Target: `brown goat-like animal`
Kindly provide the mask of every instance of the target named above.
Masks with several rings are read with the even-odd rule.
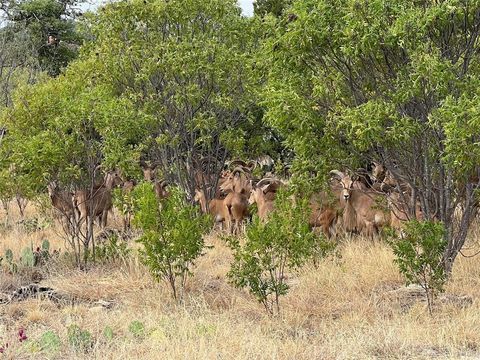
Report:
[[[75,209],[74,204],[72,200],[72,193],[65,191],[59,189],[56,182],[52,182],[47,185],[48,193],[52,203],[53,207],[60,216],[67,220],[71,222],[75,216]]]
[[[261,222],[266,222],[269,215],[273,212],[274,208],[274,201],[276,197],[276,193],[279,188],[282,184],[279,180],[270,178],[266,178],[259,181],[251,191],[250,196],[248,202],[251,205],[255,203],[257,204],[258,212],[258,216]]]
[[[219,198],[215,198],[209,201],[207,207],[207,200],[204,191],[196,189],[195,192],[194,201],[200,204],[201,209],[204,214],[211,214],[214,218],[215,224],[220,224],[223,229],[223,224],[229,216],[228,210],[225,205],[224,199]]]
[[[107,224],[108,211],[112,210],[112,194],[111,192],[114,187],[119,186],[122,182],[122,181],[117,171],[107,173],[103,184],[99,186],[94,186],[91,194],[89,190],[78,190],[72,195],[73,202],[79,213],[79,222],[87,221],[90,215],[94,218],[100,217],[100,227],[105,228]]]
[[[225,219],[227,229],[230,233],[239,234],[241,230],[241,225],[246,218],[247,218],[249,214],[248,209],[248,200],[246,196],[242,193],[233,192],[229,192],[224,200],[224,204],[228,211],[228,215]]]
[[[342,218],[344,230],[351,233],[359,233],[368,237],[375,237],[381,228],[389,223],[390,219],[388,211],[379,208],[385,197],[367,189],[357,181],[352,179],[352,177],[334,169],[331,173],[337,177],[342,187],[340,198],[340,202],[344,203],[344,209]]]
[[[166,180],[159,180],[157,179],[157,175],[156,166],[151,166],[145,165],[141,167],[144,175],[144,180],[150,182],[154,183],[154,187],[155,193],[159,199],[163,199],[169,196],[169,191],[168,193],[167,188],[169,184]]]
[[[336,235],[336,228],[338,217],[338,212],[336,206],[331,204],[328,198],[328,194],[325,192],[314,194],[311,198],[309,204],[310,210],[311,212],[309,218],[309,226],[312,228],[320,228],[326,237],[328,238],[332,237]]]
[[[221,184],[219,188],[221,192],[227,193],[228,192],[234,192],[244,194],[250,194],[252,188],[251,179],[251,175],[247,169],[241,167],[237,167],[231,172],[226,175],[223,179]]]

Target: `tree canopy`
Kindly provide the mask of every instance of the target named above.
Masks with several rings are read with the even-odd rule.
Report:
[[[480,1],[389,1],[327,0],[256,1],[254,19],[244,18],[234,0],[189,0],[151,1],[129,0],[106,5],[82,23],[88,39],[76,60],[56,46],[44,46],[38,53],[39,68],[57,78],[46,78],[35,84],[23,84],[4,112],[2,122],[8,126],[9,136],[2,144],[3,157],[14,164],[19,177],[34,192],[40,191],[50,179],[57,178],[70,187],[79,186],[99,164],[109,167],[118,167],[131,176],[140,176],[135,164],[142,159],[156,163],[161,175],[193,194],[194,188],[212,186],[212,179],[199,178],[197,174],[206,168],[218,176],[226,158],[242,154],[257,155],[268,151],[279,158],[289,151],[293,154],[295,175],[310,181],[313,174],[324,181],[331,169],[357,168],[375,160],[386,165],[397,180],[408,183],[413,190],[408,201],[410,215],[415,215],[418,202],[426,219],[436,219],[445,224],[447,245],[444,258],[445,266],[449,269],[465,240],[467,232],[476,212],[475,190],[479,182],[480,149],[478,145],[479,108],[479,65]],[[31,44],[48,44],[48,35],[52,34],[69,44],[78,44],[79,36],[67,10],[73,3],[30,0],[11,9],[12,20],[24,24],[22,32],[14,31],[15,38],[28,34]]]
[[[472,206],[474,198],[472,175],[477,173],[480,161],[477,134],[478,123],[479,67],[479,2],[446,1],[442,2],[418,1],[402,1],[392,2],[381,0],[362,2],[353,0],[321,1],[296,1],[292,9],[297,18],[286,26],[277,26],[275,35],[266,41],[264,53],[269,71],[268,80],[264,89],[264,103],[266,107],[266,121],[287,136],[287,142],[303,163],[323,171],[340,166],[355,166],[366,160],[376,160],[388,165],[394,173],[412,186],[427,218],[437,217],[447,225],[450,251],[444,261],[449,262],[456,251],[450,248],[464,243],[466,233],[465,229],[473,218],[474,210],[471,206],[464,206],[460,222],[456,224],[454,212],[460,202]]]

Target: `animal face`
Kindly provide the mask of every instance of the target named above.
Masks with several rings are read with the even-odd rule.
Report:
[[[195,203],[199,203],[202,197],[202,194],[200,190],[196,189],[195,190],[194,201]]]
[[[143,167],[142,169],[145,181],[150,181],[150,182],[154,181],[156,173],[155,168],[156,167],[146,166],[148,167]]]
[[[372,179],[376,182],[382,182],[385,177],[385,169],[383,165],[375,162],[373,163],[372,174]]]
[[[240,175],[237,173],[235,175],[231,173],[225,177],[223,182],[220,186],[220,190],[221,192],[225,192],[234,191],[235,187],[238,186],[239,182]]]
[[[250,196],[248,200],[249,205],[251,205],[257,202],[258,197],[261,195],[262,190],[258,188],[254,189],[252,189],[250,193]]]
[[[354,183],[354,181],[349,175],[345,175],[340,181],[341,186],[342,184],[342,191],[341,193],[344,200],[347,201],[350,199],[351,195],[351,190],[353,189]]]
[[[118,170],[114,170],[107,173],[105,177],[105,186],[112,188],[120,186],[123,184],[123,181]]]
[[[225,179],[222,183],[219,188],[221,192],[234,192],[248,194],[251,190],[251,186],[250,182],[247,178],[246,175],[240,172],[236,171],[237,172],[230,173]]]

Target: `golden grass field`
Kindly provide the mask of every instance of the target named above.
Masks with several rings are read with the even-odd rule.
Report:
[[[10,344],[0,359],[295,359],[480,359],[480,266],[478,257],[458,259],[446,291],[447,295],[468,296],[474,301],[464,306],[453,301],[437,301],[433,318],[428,313],[425,302],[391,297],[388,292],[404,286],[403,280],[392,261],[393,255],[387,244],[359,239],[344,240],[338,247],[340,256],[325,259],[316,267],[309,265],[287,277],[291,288],[289,294],[281,300],[282,316],[275,318],[269,317],[261,305],[245,291],[236,290],[229,285],[225,276],[232,258],[229,250],[217,236],[211,235],[205,240],[213,246],[198,262],[194,277],[189,279],[187,296],[183,304],[175,304],[165,284],[154,282],[137,257],[107,265],[97,265],[85,273],[61,262],[45,270],[43,284],[74,297],[74,301],[60,305],[49,300],[33,299],[0,305],[0,344]],[[0,233],[0,254],[10,247],[17,255],[24,246],[37,245],[46,237],[54,248],[64,248],[64,244],[53,227],[30,234],[25,234],[19,225],[6,233]],[[67,329],[73,323],[91,333],[94,345],[88,353],[80,352],[68,344]],[[60,336],[61,346],[57,352],[45,351],[31,345],[50,329]],[[21,283],[30,281],[27,275],[12,276],[0,271],[0,292],[7,292]],[[145,324],[145,336],[136,337],[129,330],[129,325],[136,320]],[[29,340],[20,344],[17,333],[20,328],[24,329]],[[108,339],[103,333],[107,325],[113,330],[114,338]],[[26,218],[36,215],[35,208],[29,207]],[[98,301],[110,302],[110,308],[99,305]],[[476,244],[470,240],[470,254]],[[19,217],[15,213],[10,220],[14,222]]]

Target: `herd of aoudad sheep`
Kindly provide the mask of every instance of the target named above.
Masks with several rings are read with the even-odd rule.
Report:
[[[387,226],[399,231],[406,220],[422,220],[422,214],[419,204],[415,207],[413,215],[408,205],[412,197],[412,189],[408,184],[399,182],[383,164],[373,163],[366,169],[348,171],[330,170],[330,183],[326,190],[315,192],[309,197],[309,207],[308,222],[312,230],[320,231],[329,238],[340,236],[344,234],[357,234],[371,238],[378,236],[381,229]],[[227,232],[237,234],[241,232],[252,213],[251,206],[256,203],[258,218],[263,222],[268,221],[269,214],[274,211],[277,191],[289,186],[289,180],[285,173],[281,176],[274,173],[274,160],[267,155],[252,161],[233,160],[227,162],[219,175],[200,170],[195,171],[196,183],[208,184],[202,188],[196,188],[193,199],[204,214],[209,214],[213,217],[215,226]],[[75,219],[77,224],[86,224],[90,216],[97,221],[101,228],[106,228],[108,213],[113,209],[113,189],[120,188],[123,194],[129,194],[137,185],[137,181],[124,178],[118,169],[106,173],[98,184],[87,190],[66,191],[53,181],[47,186],[52,205],[56,212],[66,219]],[[160,199],[168,197],[171,183],[158,176],[155,165],[149,162],[142,162],[140,166],[143,172],[144,181],[153,183],[156,195]],[[125,231],[130,228],[133,214],[130,212],[123,215],[123,226]],[[264,177],[253,176],[261,172]],[[292,202],[296,197],[291,197]]]

